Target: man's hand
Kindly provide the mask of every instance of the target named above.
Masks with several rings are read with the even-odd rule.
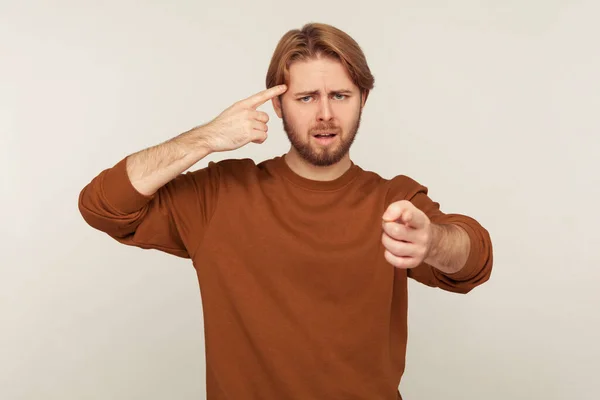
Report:
[[[382,218],[383,227],[382,242],[386,250],[384,254],[387,261],[394,266],[400,268],[414,268],[423,262],[428,255],[430,251],[432,243],[432,227],[429,219],[426,214],[413,205],[410,201],[402,200],[389,205]]]
[[[137,152],[127,157],[127,172],[130,180],[136,190],[145,195],[150,195],[212,152],[234,150],[245,145],[250,142],[261,143],[267,139],[267,123],[269,118],[267,114],[257,110],[258,107],[274,97],[284,93],[288,88],[284,85],[279,85],[260,92],[248,98],[237,102],[225,110],[210,122],[194,128],[158,145]]]
[[[257,111],[257,108],[269,100],[284,93],[287,89],[286,85],[279,85],[260,92],[250,97],[237,102],[225,110],[213,120],[200,128],[202,132],[201,139],[210,152],[218,152],[234,150],[243,146],[251,142],[258,143],[262,143],[267,139],[267,123],[269,119],[267,112]]]

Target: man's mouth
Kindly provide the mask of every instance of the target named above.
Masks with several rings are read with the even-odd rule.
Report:
[[[319,138],[330,138],[336,136],[336,134],[334,133],[319,133],[321,134],[317,134],[313,135],[314,137]]]
[[[336,139],[337,135],[336,133],[323,132],[325,133],[321,133],[313,134],[314,140],[321,145],[327,146],[335,142],[335,137]]]

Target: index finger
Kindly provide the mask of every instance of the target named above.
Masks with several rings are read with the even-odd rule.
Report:
[[[405,199],[391,204],[386,210],[383,216],[384,222],[398,222],[402,224],[407,225],[413,228],[423,228],[426,222],[426,216],[411,203]]]
[[[284,84],[276,86],[267,89],[262,91],[242,101],[242,105],[249,107],[256,108],[263,104],[267,101],[277,96],[283,94],[287,90],[287,86]]]
[[[402,222],[413,228],[419,229],[424,227],[426,221],[425,214],[421,213],[416,210],[406,210],[403,214],[401,218],[401,222]]]

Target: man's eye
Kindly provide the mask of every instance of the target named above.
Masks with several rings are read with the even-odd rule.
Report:
[[[302,102],[306,102],[312,98],[311,96],[306,96],[299,99]]]
[[[346,95],[341,94],[337,94],[333,97],[336,97],[337,100],[342,100],[346,98]]]

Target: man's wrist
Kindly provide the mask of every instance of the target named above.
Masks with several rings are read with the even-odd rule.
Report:
[[[206,126],[198,126],[182,134],[174,139],[181,148],[185,155],[189,155],[194,158],[194,163],[204,158],[213,152],[209,145],[209,142],[208,138],[210,134]]]
[[[470,249],[470,239],[466,231],[457,225],[449,224],[432,224],[430,225],[431,235],[430,248],[424,262],[445,273],[455,273],[462,269],[467,261]]]

